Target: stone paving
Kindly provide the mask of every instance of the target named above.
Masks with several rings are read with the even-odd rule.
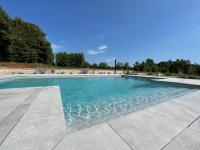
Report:
[[[6,89],[0,90],[0,150],[53,150],[64,150],[62,149],[71,150],[161,150],[200,150],[200,90],[148,108],[143,110],[126,115],[76,132],[71,134],[66,134],[66,129],[59,87],[53,86],[51,87],[25,88],[11,89]],[[199,83],[192,80],[177,80],[177,82],[190,84]],[[169,79],[168,82],[175,82],[176,79]],[[163,80],[167,81],[167,79],[158,79]]]
[[[12,89],[0,90],[0,113],[4,113],[1,115],[0,130],[0,150],[22,150],[33,149],[31,150],[39,149],[43,150],[47,149],[51,149],[65,136],[66,130],[65,121],[62,107],[59,87],[45,87],[41,88],[32,88]]]

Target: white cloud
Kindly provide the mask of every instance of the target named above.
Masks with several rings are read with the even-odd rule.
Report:
[[[102,45],[97,48],[100,50],[104,50],[108,48],[106,45]]]
[[[63,51],[67,49],[68,47],[68,45],[66,44],[57,44],[53,43],[52,45],[51,43],[51,46],[54,52],[61,51]]]
[[[87,53],[91,55],[95,55],[105,53],[107,48],[108,48],[105,44],[100,46],[96,49],[98,50],[87,50]]]
[[[93,55],[102,54],[100,53],[105,53],[107,51],[101,50],[87,50],[88,54]]]
[[[51,44],[52,49],[55,50],[59,50],[57,49],[63,48],[59,45],[55,44]]]

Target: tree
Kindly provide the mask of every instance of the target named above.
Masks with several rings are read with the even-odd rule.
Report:
[[[99,63],[98,67],[101,69],[107,69],[108,68],[108,64],[106,62],[103,62]]]
[[[10,25],[11,19],[8,15],[2,8],[1,6],[0,8],[0,60],[3,60],[4,61],[8,59],[8,47],[10,43],[9,35],[10,29]]]
[[[189,73],[190,65],[191,65],[189,60],[185,60],[181,59],[182,60],[177,59],[176,61],[172,62],[172,64],[170,66],[170,72],[175,73],[181,73],[185,74]]]
[[[143,71],[152,72],[157,72],[157,70],[158,70],[156,65],[153,60],[154,59],[147,59],[145,63],[145,70]]]
[[[69,54],[65,52],[60,52],[56,54],[56,65],[63,67],[73,67],[80,68],[86,66],[84,65],[88,65],[90,64],[86,62],[85,59],[84,54],[82,53],[73,53]]]
[[[90,66],[93,68],[98,68],[98,65],[95,63]]]
[[[83,66],[85,68],[90,68],[91,66],[89,62],[85,62]]]
[[[129,69],[129,65],[128,62],[125,62],[124,67],[125,70],[128,70]]]
[[[53,54],[50,43],[46,40],[46,35],[37,25],[27,22],[24,21],[18,17],[14,19],[10,18],[2,8],[0,8],[0,36],[1,34],[0,43],[0,52],[1,60],[30,63],[40,63],[51,64],[53,61]]]
[[[66,52],[59,52],[61,53],[57,53],[56,56],[56,65],[58,66],[65,67],[69,67],[69,63],[67,62],[68,58],[68,54],[67,56]]]
[[[116,67],[118,69],[124,69],[124,63],[120,62],[117,62]]]
[[[140,64],[137,60],[133,65],[133,70],[137,71],[141,71],[140,68]]]
[[[159,71],[163,73],[169,73],[170,71],[170,66],[172,65],[172,61],[170,60],[168,61],[163,61],[159,63],[158,62]]]

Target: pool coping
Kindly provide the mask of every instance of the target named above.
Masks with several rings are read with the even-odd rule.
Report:
[[[177,147],[177,143],[180,143],[180,139],[184,141],[182,137],[188,138],[188,133],[191,137],[195,135],[200,138],[200,133],[195,131],[199,129],[194,129],[200,121],[199,117],[200,113],[197,109],[200,109],[200,90],[171,100],[139,111],[128,114],[112,120],[107,121],[103,123],[86,128],[71,134],[66,134],[65,122],[59,86],[53,86],[49,87],[23,88],[6,89],[0,90],[0,92],[5,91],[14,91],[12,92],[21,91],[23,94],[23,90],[31,92],[34,90],[39,89],[39,93],[34,100],[23,103],[27,107],[25,112],[20,118],[17,123],[14,123],[14,127],[7,133],[6,137],[0,145],[0,149],[13,149],[14,146],[17,149],[62,149],[66,148],[70,150],[78,149],[82,150],[97,149],[114,149],[112,150],[125,149],[129,150],[132,149],[145,149],[147,145],[149,149],[168,149],[168,147]],[[171,132],[170,136],[166,133],[161,132],[154,122],[144,129],[147,133],[150,132],[146,139],[141,139],[139,135],[145,134],[144,130],[138,127],[148,123],[149,119],[150,118],[158,123],[163,122],[162,118],[166,118],[181,125],[179,126],[175,126],[176,130],[172,132],[172,129],[166,127],[165,130]],[[164,82],[173,82],[185,84],[192,84],[194,81],[174,78],[168,78],[160,79],[155,79]],[[168,115],[164,114],[167,112],[173,110],[167,105],[177,107],[177,103],[183,106],[181,110],[177,116],[170,113]],[[167,135],[167,139],[162,140],[156,139],[160,142],[149,142],[150,135],[152,134],[154,138],[157,137],[157,133]],[[45,112],[41,112],[45,105],[48,105],[50,100],[45,97],[50,96],[54,101],[49,107],[45,106],[51,115],[52,116],[43,116]],[[30,132],[26,135],[22,136],[24,131],[28,131],[31,129],[35,129],[34,133]],[[11,127],[13,120],[17,117],[13,116],[7,119],[11,122]],[[52,120],[46,122],[38,123],[39,119],[44,120]],[[147,120],[142,120],[138,117],[144,117],[147,116]],[[34,116],[31,122],[29,117],[33,115]],[[189,108],[195,109],[195,112],[187,109]],[[187,115],[189,111],[192,115],[192,117]],[[130,120],[135,120],[133,126]],[[52,114],[51,109],[57,111]],[[21,140],[14,140],[19,136]],[[55,133],[51,135],[47,134],[49,132]],[[38,124],[43,127],[38,128]],[[0,132],[2,127],[0,123]],[[152,128],[156,128],[154,130],[152,133]],[[27,138],[27,136],[32,136],[31,138]],[[28,124],[30,121],[33,125]],[[5,131],[5,124],[4,126],[3,131]],[[175,121],[179,119],[179,123]],[[172,127],[171,123],[168,127]],[[39,138],[41,142],[37,142]],[[43,136],[46,132],[46,137]],[[190,141],[195,143],[195,140]],[[39,107],[41,103],[43,106]],[[159,118],[161,119],[155,119],[155,117]],[[46,130],[42,132],[41,129]],[[76,75],[80,77],[80,74]],[[60,76],[66,76],[65,74]],[[74,75],[70,75],[72,78]],[[165,109],[165,113],[162,113]],[[163,123],[169,123],[168,121]]]
[[[10,75],[0,75],[0,80],[13,78],[20,77],[96,77],[100,76],[98,77],[109,76],[107,77],[112,76],[121,76],[121,74],[12,74]]]

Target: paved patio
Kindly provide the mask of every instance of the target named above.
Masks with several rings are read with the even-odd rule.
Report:
[[[26,150],[30,149],[34,150],[39,149],[43,150],[48,149],[52,149],[65,135],[66,129],[64,116],[62,107],[59,87],[45,87],[41,88],[33,88],[11,89],[0,90],[0,149],[5,150]]]
[[[161,149],[166,150],[175,150],[179,149],[184,150],[200,150],[200,90],[181,97],[176,98],[164,103],[159,104],[149,108],[123,116],[119,118],[90,127],[71,134],[66,135],[66,129],[59,87],[40,87],[38,88],[5,89],[0,90],[0,149],[3,150],[26,150],[28,149],[33,150],[37,149],[46,150],[60,150],[64,149],[71,150],[157,150]],[[187,80],[181,80],[180,82],[190,82]]]

